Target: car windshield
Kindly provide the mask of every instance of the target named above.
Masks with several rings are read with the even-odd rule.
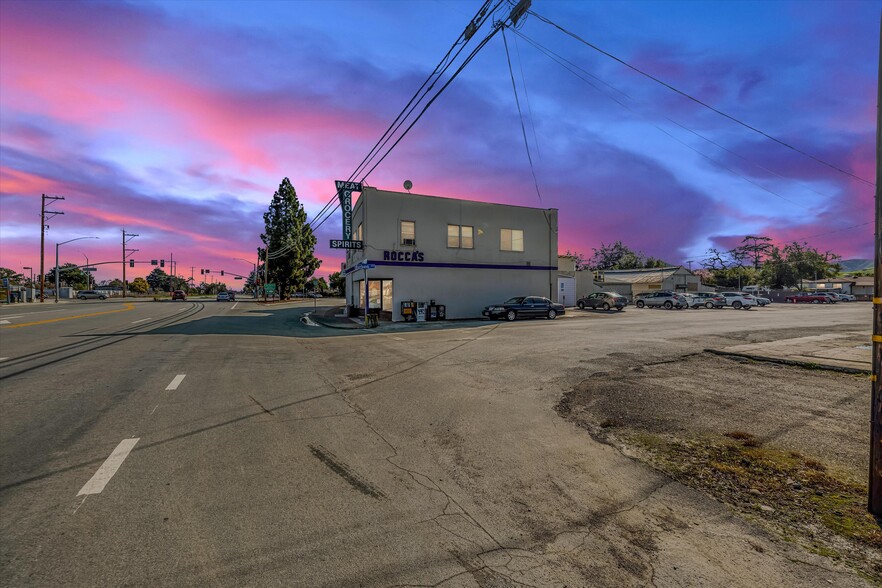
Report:
[[[514,297],[507,300],[506,300],[504,304],[519,304],[523,302],[524,301],[524,297]]]

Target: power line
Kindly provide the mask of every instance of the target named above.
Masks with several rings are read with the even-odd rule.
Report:
[[[875,186],[875,184],[833,164],[823,160],[738,119],[686,93],[640,69],[587,41],[579,36],[531,10],[528,13],[600,53],[610,58],[682,96],[734,122],[802,155],[863,183],[869,186]]]
[[[492,10],[488,10],[492,0],[486,0],[465,29],[459,36],[435,68],[418,89],[364,158],[349,177],[347,181],[352,181],[377,155],[380,151],[391,139],[417,107],[431,91],[447,70],[452,66],[476,31],[495,13],[505,0],[499,0]],[[313,218],[310,224],[315,224],[313,231],[326,221],[339,206],[336,193]],[[326,217],[316,224],[314,223],[326,212]],[[460,45],[459,49],[451,58],[451,53]],[[328,212],[329,208],[336,203],[335,207]]]

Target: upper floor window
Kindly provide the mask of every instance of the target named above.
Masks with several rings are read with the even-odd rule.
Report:
[[[401,221],[400,226],[401,239],[400,242],[401,245],[415,245],[415,221]]]
[[[500,234],[500,249],[504,251],[509,251],[524,252],[524,243],[523,230],[515,229],[510,229],[502,228]]]
[[[473,232],[473,226],[448,225],[447,246],[450,248],[460,248],[471,249],[474,247]]]

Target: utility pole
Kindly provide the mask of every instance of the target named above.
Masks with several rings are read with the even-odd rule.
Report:
[[[64,212],[46,211],[46,201],[64,200],[64,197],[50,196],[42,193],[41,214],[41,223],[40,268],[40,303],[44,302],[45,273],[44,260],[44,248],[45,232],[48,227],[46,221],[56,215],[63,215]]]
[[[123,284],[123,298],[125,298],[127,290],[126,271],[126,260],[129,254],[139,251],[136,249],[130,249],[126,248],[126,245],[130,240],[140,235],[126,233],[125,229],[121,229],[122,233],[122,262],[123,276],[122,280]]]
[[[868,510],[877,517],[882,517],[882,380],[882,315],[882,192],[882,164],[879,159],[882,155],[882,17],[880,17],[880,34],[879,69],[877,81],[877,124],[876,147],[875,226],[875,253],[874,276],[873,315],[871,397],[871,435]]]

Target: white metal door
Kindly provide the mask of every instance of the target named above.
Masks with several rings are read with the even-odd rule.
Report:
[[[575,306],[576,302],[576,282],[575,278],[569,277],[558,277],[557,302],[567,307]]]

